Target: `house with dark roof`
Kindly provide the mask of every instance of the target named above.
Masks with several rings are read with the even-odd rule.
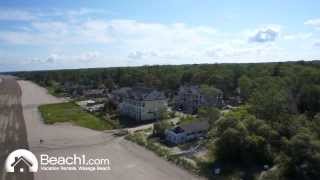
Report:
[[[223,104],[223,94],[221,90],[212,87],[211,86],[209,91],[204,88],[202,88],[199,86],[181,86],[175,99],[175,108],[185,113],[192,114],[197,113],[198,109],[201,107],[221,107]]]
[[[117,106],[122,102],[124,98],[128,96],[128,91],[131,91],[132,88],[128,87],[124,87],[111,91],[111,93],[108,93],[107,96],[111,103],[112,103]]]
[[[154,89],[141,87],[132,87],[134,88],[127,89],[126,92],[122,98],[122,101],[119,106],[120,113],[122,116],[126,116],[136,120],[139,121],[152,120],[156,120],[162,117],[162,112],[167,110],[167,100],[163,93]]]
[[[186,142],[200,137],[205,136],[209,128],[209,124],[208,121],[196,121],[194,122],[174,127],[174,128],[166,130],[165,132],[166,140],[171,143],[176,144],[181,144]]]
[[[88,98],[96,98],[103,97],[107,94],[108,90],[106,89],[87,89],[89,90],[84,90],[83,92],[83,96],[87,97]]]
[[[18,172],[23,173],[30,172],[30,167],[32,167],[32,163],[31,163],[26,159],[22,156],[18,157],[15,157],[15,161],[10,165],[13,167],[14,167],[14,172]]]

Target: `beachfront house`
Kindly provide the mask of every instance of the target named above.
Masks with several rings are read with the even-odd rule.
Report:
[[[126,116],[138,121],[155,120],[157,120],[161,118],[163,112],[167,110],[167,100],[163,93],[156,90],[150,88],[138,87],[132,87],[134,88],[127,89],[125,94],[122,98],[122,101],[119,106],[120,113],[122,116]]]

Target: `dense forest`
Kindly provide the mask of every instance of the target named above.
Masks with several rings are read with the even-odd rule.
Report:
[[[222,90],[226,99],[233,96],[240,95],[243,100],[241,108],[221,118],[215,120],[211,133],[215,144],[213,151],[221,161],[249,167],[258,164],[268,164],[274,167],[274,173],[268,175],[270,179],[299,179],[314,180],[320,178],[320,63],[316,61],[310,62],[301,61],[297,62],[242,64],[215,64],[160,66],[127,67],[71,70],[24,72],[14,73],[19,77],[34,81],[44,86],[50,86],[55,83],[63,84],[68,82],[95,87],[103,85],[111,89],[140,84],[162,90],[168,95],[172,94],[183,84],[202,85],[210,85]]]

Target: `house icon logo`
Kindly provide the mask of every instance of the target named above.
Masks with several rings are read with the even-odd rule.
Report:
[[[7,172],[25,173],[32,172],[37,172],[38,170],[38,161],[36,157],[33,153],[28,150],[24,149],[19,149],[10,153],[7,158],[5,164],[5,168]]]

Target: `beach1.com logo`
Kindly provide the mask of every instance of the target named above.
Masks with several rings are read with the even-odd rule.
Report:
[[[38,161],[35,155],[31,152],[25,149],[19,149],[10,153],[6,160],[5,164],[5,168],[7,172],[26,173],[30,172],[30,173],[39,171],[38,170]]]
[[[105,158],[87,158],[85,154],[80,155],[74,154],[71,156],[51,156],[47,154],[41,154],[40,156],[40,160],[41,170],[48,171],[77,171],[75,170],[82,171],[102,171],[111,170],[110,166],[110,162],[109,159]]]
[[[109,159],[105,158],[86,158],[86,155],[82,154],[82,155],[73,154],[72,156],[54,156],[46,154],[40,154],[39,163],[36,157],[33,153],[25,149],[19,149],[10,153],[6,160],[5,164],[5,168],[7,172],[30,173],[37,172],[39,168],[39,170],[44,171],[102,171],[111,170],[110,163]]]

